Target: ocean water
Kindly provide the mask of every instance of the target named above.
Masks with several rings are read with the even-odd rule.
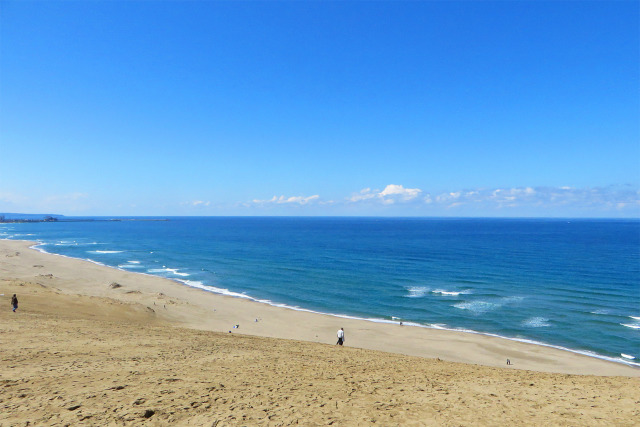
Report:
[[[171,217],[168,221],[110,220],[44,223],[0,224],[0,238],[38,241],[39,250],[87,260],[122,269],[170,278],[188,286],[287,307],[382,322],[398,322],[425,327],[464,330],[559,347],[640,367],[640,220],[339,218],[245,217]]]

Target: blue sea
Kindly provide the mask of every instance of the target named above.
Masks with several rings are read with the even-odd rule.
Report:
[[[640,367],[640,220],[531,219],[308,218],[304,217],[170,217],[167,221],[91,218],[87,221],[0,224],[0,238],[38,241],[42,251],[88,260],[116,268],[170,278],[187,286],[291,308],[371,320],[486,334],[558,347]]]

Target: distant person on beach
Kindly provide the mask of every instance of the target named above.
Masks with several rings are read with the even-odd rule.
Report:
[[[18,306],[18,300],[16,294],[14,294],[11,300],[11,304],[13,308],[13,312],[15,312],[17,310]]]
[[[337,336],[338,338],[337,345],[343,345],[345,339],[344,336],[344,330],[342,327],[339,331],[338,329]]]

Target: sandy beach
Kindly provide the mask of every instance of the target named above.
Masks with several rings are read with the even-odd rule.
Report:
[[[223,425],[288,424],[325,425],[467,425],[471,424],[492,425],[633,425],[640,414],[640,369],[556,349],[482,335],[370,322],[292,310],[206,292],[162,278],[123,271],[30,249],[32,242],[0,241],[0,316],[2,327],[2,361],[0,367],[0,425]],[[336,332],[342,326],[346,333],[346,347],[335,346]],[[10,298],[16,293],[20,303],[16,314],[11,311]]]

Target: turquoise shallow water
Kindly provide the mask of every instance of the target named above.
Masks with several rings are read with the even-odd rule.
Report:
[[[154,221],[101,221],[0,224],[0,238],[37,240],[40,250],[93,261],[121,269],[167,277],[191,286],[288,307],[386,322],[400,322],[428,327],[468,330],[561,347],[639,366],[640,356],[640,221],[630,220],[341,218],[189,218]]]

